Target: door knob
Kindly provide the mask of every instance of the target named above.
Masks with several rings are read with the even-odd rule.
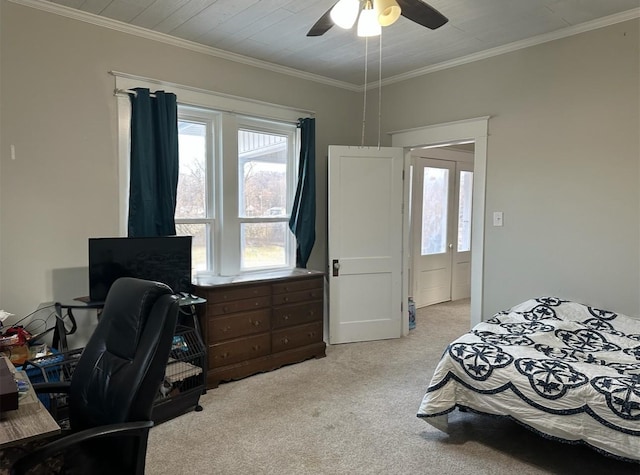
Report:
[[[335,277],[339,276],[339,272],[340,266],[339,260],[335,259],[333,261],[332,267],[333,265],[333,274],[331,274]]]

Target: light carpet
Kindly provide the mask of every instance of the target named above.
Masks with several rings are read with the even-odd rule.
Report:
[[[606,457],[588,448],[545,439],[509,420],[455,411],[450,417],[450,434],[443,433],[416,417],[417,410],[438,360],[449,342],[469,330],[469,300],[464,300],[418,309],[416,329],[403,339],[328,346],[326,358],[308,361],[221,385],[200,397],[204,411],[185,414],[152,429],[147,454],[147,475],[204,473],[211,474],[482,474],[640,474],[640,466]]]

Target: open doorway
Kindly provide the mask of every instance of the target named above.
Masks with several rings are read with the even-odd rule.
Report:
[[[409,291],[418,309],[443,302],[470,299],[471,294],[472,216],[472,203],[474,143],[463,143],[441,147],[424,147],[411,150],[411,191],[409,195],[410,202],[409,271]]]
[[[483,313],[484,233],[487,150],[487,140],[489,116],[486,116],[401,131],[391,132],[393,146],[405,148],[405,177],[410,168],[412,150],[429,146],[444,146],[469,142],[474,142],[474,174],[472,212],[472,224],[471,247],[473,251],[471,256],[470,303],[470,328],[481,322]],[[409,253],[405,251],[403,265],[403,285],[405,301],[408,297],[409,285]],[[405,219],[403,225],[403,249],[409,250],[410,223],[408,217],[411,213],[405,213]],[[405,188],[404,203],[409,203],[410,180],[405,180]],[[408,320],[403,328],[403,334],[408,334]]]

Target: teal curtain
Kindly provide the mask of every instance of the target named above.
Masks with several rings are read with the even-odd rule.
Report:
[[[316,194],[315,167],[315,119],[311,118],[299,119],[298,126],[301,130],[301,142],[297,188],[289,223],[289,227],[297,239],[296,260],[297,267],[305,268],[315,242]]]
[[[131,109],[131,141],[128,233],[129,237],[146,237],[176,235],[174,216],[175,212],[178,177],[178,134],[177,103],[175,94],[158,91],[151,93],[148,88],[134,88],[135,93],[130,93]]]

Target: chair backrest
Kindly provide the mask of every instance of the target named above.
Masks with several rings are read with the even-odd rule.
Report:
[[[69,422],[73,431],[115,423],[150,420],[153,403],[163,379],[175,329],[178,311],[178,300],[169,287],[160,283],[125,277],[114,282],[108,294],[97,327],[85,347],[72,376],[69,398]]]

